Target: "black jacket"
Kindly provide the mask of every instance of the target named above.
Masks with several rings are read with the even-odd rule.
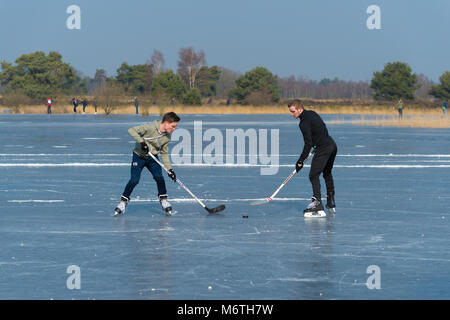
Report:
[[[299,159],[303,163],[310,152],[311,148],[318,148],[326,146],[335,142],[329,135],[325,124],[319,115],[315,112],[311,110],[304,110],[300,115],[300,121],[299,126],[304,138],[304,147],[301,155]]]

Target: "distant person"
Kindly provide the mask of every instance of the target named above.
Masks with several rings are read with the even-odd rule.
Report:
[[[448,100],[445,100],[442,107],[444,117],[446,114],[446,113],[448,106]]]
[[[226,106],[229,107],[230,105],[230,101],[231,103],[230,98],[228,98],[226,102]]]
[[[334,162],[337,152],[337,147],[335,142],[329,134],[326,125],[319,115],[314,111],[304,109],[302,103],[298,98],[288,103],[288,107],[290,112],[295,119],[300,119],[299,127],[304,139],[304,146],[301,154],[295,165],[297,173],[303,168],[304,162],[308,156],[312,148],[314,148],[314,155],[312,159],[309,176],[312,185],[313,193],[312,201],[304,211],[304,216],[323,216],[325,214],[321,199],[321,187],[319,178],[322,173],[325,181],[327,194],[327,208],[330,212],[335,213],[335,202],[334,197],[335,193],[334,182],[332,172]]]
[[[74,97],[72,100],[72,103],[74,107],[74,113],[77,113],[77,108],[79,103],[77,98]]]
[[[96,98],[95,97],[93,101],[94,109],[94,114],[97,114],[97,111],[98,103]]]
[[[83,109],[83,114],[85,114],[85,111],[88,104],[88,102],[86,98],[85,97],[82,101]]]
[[[399,116],[399,119],[402,119],[403,115],[403,109],[404,107],[402,99],[400,99],[397,104],[397,108]]]
[[[139,114],[139,105],[138,98],[136,97],[134,97],[134,102],[136,113],[137,114]]]
[[[170,173],[168,175],[174,181],[176,181],[176,175],[172,168],[169,157],[169,151],[168,146],[171,139],[171,134],[176,128],[180,119],[174,112],[167,112],[162,118],[162,120],[156,120],[150,123],[146,123],[142,125],[130,128],[128,132],[136,141],[131,166],[131,176],[121,196],[121,200],[115,209],[115,216],[124,213],[132,192],[140,180],[142,170],[146,167],[152,175],[156,183],[158,192],[158,198],[163,210],[170,214],[172,208],[167,199],[168,197],[164,178],[162,174],[162,168],[152,157],[147,154],[150,152],[158,158],[158,153],[160,154],[164,165]]]
[[[49,98],[47,98],[47,104],[46,102],[47,106],[47,113],[50,114],[52,113],[51,108],[52,104],[52,100]]]

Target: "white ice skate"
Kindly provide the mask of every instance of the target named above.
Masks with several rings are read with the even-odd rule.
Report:
[[[127,205],[129,201],[130,200],[123,196],[121,196],[121,199],[119,203],[115,209],[114,217],[118,217],[117,216],[124,213]]]
[[[167,195],[160,195],[159,197],[159,201],[163,210],[169,215],[171,215],[172,211],[172,209],[171,205],[167,199]]]

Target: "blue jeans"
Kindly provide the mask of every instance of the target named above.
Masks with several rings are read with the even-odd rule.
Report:
[[[167,192],[164,178],[162,174],[162,169],[160,165],[156,161],[151,158],[145,159],[140,157],[133,152],[133,155],[131,167],[131,177],[126,186],[122,195],[129,199],[132,192],[136,185],[139,183],[142,170],[145,166],[149,170],[153,177],[156,182],[158,190],[158,195],[165,195]]]

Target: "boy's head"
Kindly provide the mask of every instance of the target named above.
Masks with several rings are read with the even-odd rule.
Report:
[[[180,118],[176,113],[172,112],[167,112],[169,113],[164,114],[161,122],[161,132],[166,132],[170,134],[171,133],[174,131],[180,120]]]
[[[297,119],[303,111],[304,110],[303,107],[302,103],[300,99],[295,99],[291,101],[288,104],[289,111],[290,111],[293,117]]]

